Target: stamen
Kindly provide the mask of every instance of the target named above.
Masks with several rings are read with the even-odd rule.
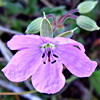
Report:
[[[51,52],[52,51],[48,51],[48,56],[50,56]]]
[[[44,58],[45,57],[45,53],[43,53],[42,58]]]
[[[80,46],[74,45],[73,46],[79,49],[80,50],[82,50],[78,47]]]
[[[53,54],[54,57],[59,58],[57,55]]]
[[[56,61],[55,59],[52,63],[51,61],[51,64],[55,63]]]
[[[45,60],[43,63],[44,64],[46,64]]]
[[[48,62],[50,62],[50,57],[51,51],[48,51]]]

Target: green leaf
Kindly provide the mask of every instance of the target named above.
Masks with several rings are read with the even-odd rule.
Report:
[[[39,32],[40,30],[40,24],[43,18],[41,17],[40,17],[36,19],[31,22],[28,26],[25,32],[25,33],[30,34],[35,34]]]
[[[99,96],[100,94],[100,70],[96,70],[92,75],[93,76],[89,77],[89,79],[91,83],[95,89]]]
[[[65,9],[67,7],[63,6],[61,6],[53,8],[49,11],[52,12],[58,12]]]
[[[0,7],[2,7],[6,5],[6,2],[4,2],[1,0],[0,3]]]
[[[77,25],[78,25],[82,28],[88,31],[100,30],[98,29],[100,29],[97,25],[95,21],[90,18],[86,16],[80,15],[77,19],[77,21],[76,19]]]
[[[4,6],[6,9],[7,13],[12,14],[21,13],[23,9],[23,8],[20,4],[20,6],[16,3],[8,2],[7,1],[5,6]]]
[[[46,14],[50,14],[52,13],[58,16],[59,15],[61,15],[64,12],[65,13],[66,12],[65,9],[66,7],[65,6],[54,7],[54,8],[51,8],[51,7],[45,7],[41,10],[41,13],[44,11]],[[65,11],[65,12],[64,11]]]
[[[40,29],[40,35],[44,37],[49,37],[53,38],[53,34],[51,25],[48,19],[47,20],[44,14],[44,17],[41,22]]]
[[[29,14],[33,16],[37,11],[38,10],[37,1],[38,0],[28,0],[27,6],[26,7],[23,11],[24,14]]]
[[[96,1],[85,1],[81,3],[80,3],[77,8],[78,8],[80,14],[81,13],[82,14],[90,12],[96,5],[98,2]]]

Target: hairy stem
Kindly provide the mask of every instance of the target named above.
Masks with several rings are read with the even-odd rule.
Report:
[[[50,14],[45,17],[47,18],[52,18],[54,24],[56,24],[56,22],[55,18],[53,14]]]
[[[25,93],[25,90],[22,89],[21,87],[15,86],[15,85],[7,81],[5,81],[0,78],[0,86],[6,88],[6,89],[13,91],[16,93],[24,92]],[[30,94],[22,94],[22,95],[20,94],[20,96],[21,96],[29,100],[44,100],[39,97],[37,95],[31,94],[31,93],[35,93],[35,91],[34,92],[32,91],[32,92],[30,92]],[[4,93],[3,94],[0,94],[0,95],[5,95]],[[18,94],[15,94],[18,95]],[[28,92],[29,93],[29,91]],[[7,92],[6,93],[7,93]],[[7,94],[6,94],[7,95]],[[10,95],[10,94],[9,95]]]
[[[69,18],[71,18],[75,20],[79,17],[75,15],[67,15],[69,16],[65,16],[61,22],[57,24],[64,23],[65,20]]]
[[[62,24],[66,19],[71,18],[76,20],[78,17],[79,16],[73,15],[67,15],[66,17],[65,15],[61,21],[57,23],[57,25],[56,24],[53,30],[53,33],[55,31],[58,25]]]
[[[73,9],[75,10],[72,10],[66,13],[62,16],[59,18],[58,23],[60,23],[63,19],[64,18],[69,15],[73,13],[74,13],[78,12],[78,9]]]
[[[33,91],[21,92],[16,93],[18,92],[1,92],[0,95],[21,95],[25,94],[36,93],[38,91],[34,90]]]

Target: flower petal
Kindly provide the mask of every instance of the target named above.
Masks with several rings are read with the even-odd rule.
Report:
[[[35,89],[40,92],[43,93],[52,94],[57,92],[61,90],[63,87],[65,83],[65,79],[62,73],[63,68],[61,63],[57,62],[53,64],[51,64],[51,62],[46,63],[48,64],[41,64],[41,65],[38,69],[32,76],[32,83]]]
[[[18,51],[13,57],[6,67],[2,69],[2,70],[7,78],[11,81],[18,82],[24,81],[25,80],[29,78],[38,68],[42,60],[42,56],[41,51],[40,51],[37,49],[23,49],[25,50]]]
[[[97,63],[98,62],[92,61],[85,55],[86,54],[82,52],[77,48],[73,47],[73,45],[72,45],[66,44],[68,45],[61,45],[57,47],[56,46],[56,51],[59,56],[61,57],[62,61],[62,62],[71,73],[79,77],[89,77],[94,71],[97,65]]]
[[[85,52],[85,50],[84,45],[83,45],[80,43],[74,40],[69,38],[57,37],[54,39],[57,41],[59,41],[59,44],[72,44],[76,46],[77,46],[82,50],[80,51]],[[74,43],[75,43],[76,44],[74,44]]]
[[[42,43],[41,39],[39,38],[42,38],[37,35],[14,35],[12,39],[11,40],[7,42],[7,46],[12,50],[19,50],[32,47],[39,45]]]

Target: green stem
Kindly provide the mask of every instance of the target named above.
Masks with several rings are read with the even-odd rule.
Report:
[[[72,76],[66,80],[66,83],[70,83],[78,78],[79,77],[73,76]]]
[[[16,93],[14,92],[1,92],[0,95],[22,95],[27,94],[36,93],[38,91],[34,90],[33,91],[21,92]],[[73,81],[79,77],[73,76],[71,77],[65,81],[67,82],[65,83],[69,83]]]
[[[38,91],[34,90],[33,91],[21,92],[16,93],[14,92],[1,92],[0,95],[21,95],[25,94],[36,93]]]

